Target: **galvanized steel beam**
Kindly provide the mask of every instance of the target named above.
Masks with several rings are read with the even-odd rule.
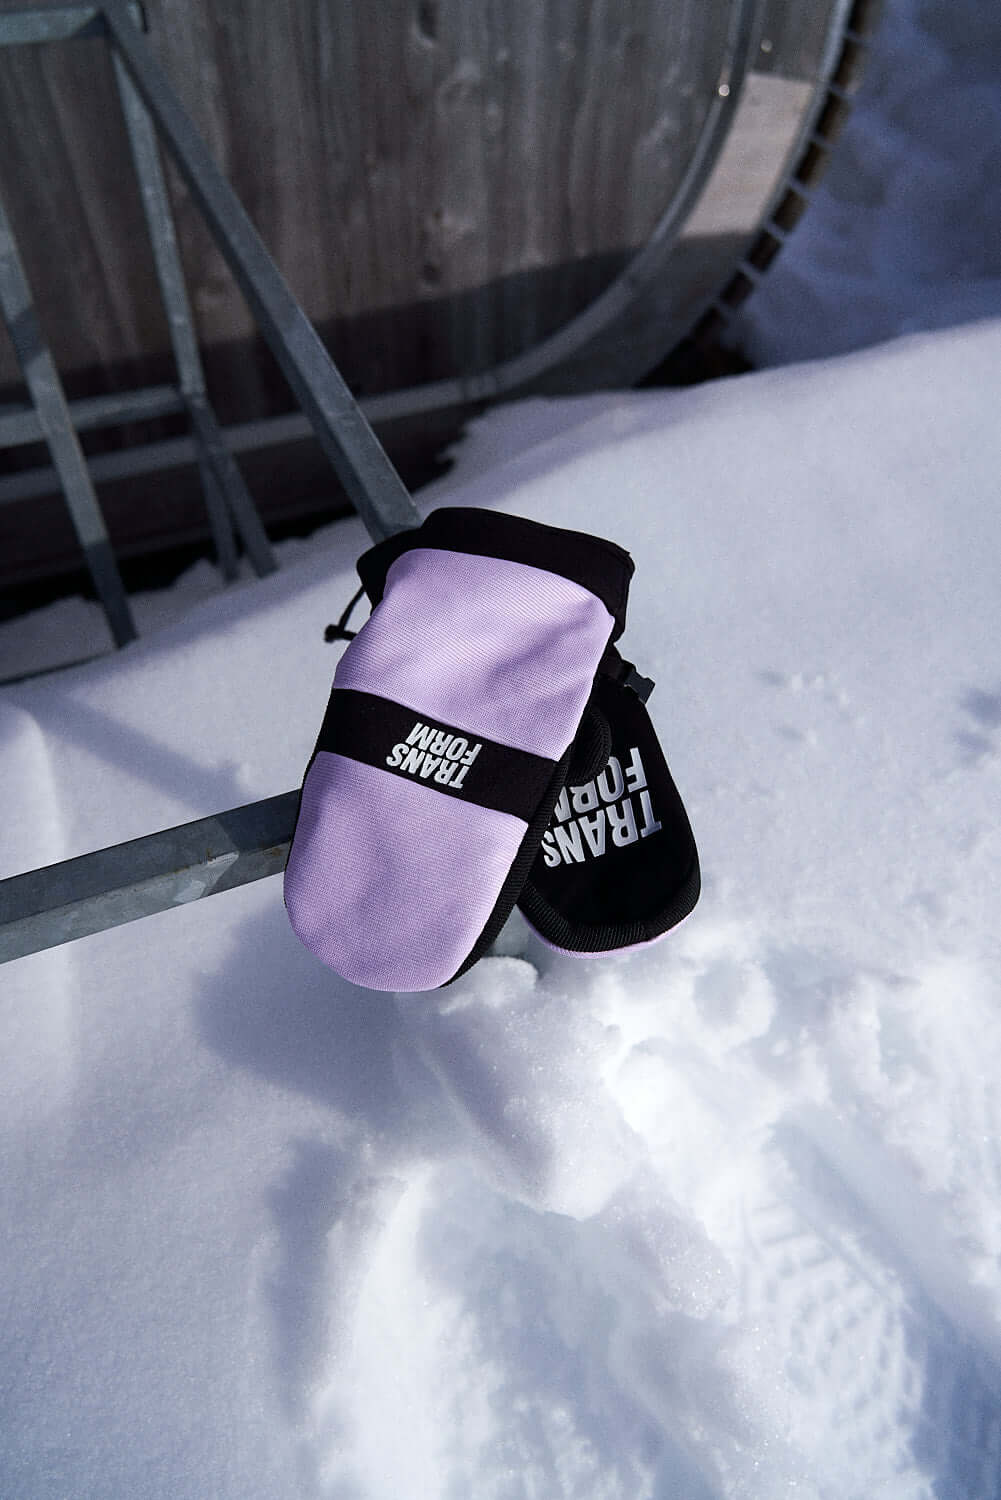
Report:
[[[117,564],[56,367],[38,321],[25,271],[3,205],[0,199],[0,312],[4,318],[42,433],[59,476],[74,527],[115,642],[123,645],[136,638],[136,631]]]
[[[264,530],[240,472],[227,451],[222,456],[217,424],[207,399],[205,378],[154,125],[118,53],[112,49],[112,62],[147,226],[182,394],[191,418],[205,502],[220,568],[226,581],[234,581],[239,571],[234,525],[235,520],[259,576],[277,567]]]
[[[178,390],[171,386],[150,386],[137,391],[118,392],[107,396],[85,398],[68,402],[72,425],[77,432],[124,424],[129,422],[150,420],[185,411],[185,403]],[[0,409],[0,447],[12,447],[34,443],[43,439],[43,429],[34,406],[24,405]],[[58,477],[53,469],[52,474],[53,483],[58,485]]]
[[[230,569],[229,577],[236,576],[235,551],[226,513],[227,509],[259,577],[276,570],[277,566],[263,524],[234,459],[224,441],[212,408],[204,397],[191,396],[187,403],[202,468],[203,485],[210,516],[216,522],[216,539],[224,574]]]
[[[178,169],[187,184],[285,376],[353,504],[374,540],[419,524],[420,518],[409,494],[332,361],[317,332],[296,301],[228,182],[224,179],[130,17],[124,0],[107,0],[102,7],[112,41]]]
[[[299,793],[293,791],[0,881],[0,964],[281,872],[287,859]]]

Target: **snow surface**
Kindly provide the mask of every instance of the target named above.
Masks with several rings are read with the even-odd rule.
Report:
[[[658,684],[651,706],[700,843],[706,890],[694,916],[658,946],[612,960],[552,954],[515,920],[494,955],[446,991],[396,998],[353,988],[320,966],[293,938],[273,879],[5,966],[0,1063],[3,1327],[0,1495],[28,1497],[538,1497],[994,1497],[1001,1464],[1001,1015],[998,1007],[1001,717],[1001,528],[997,518],[999,321],[898,341],[874,351],[692,389],[534,403],[495,412],[472,429],[455,471],[424,498],[491,506],[616,537],[638,560],[625,645]],[[4,690],[5,874],[288,789],[299,780],[321,716],[335,653],[321,633],[351,593],[362,528],[353,522],[284,549],[280,573],[225,590],[108,660]]]
[[[442,993],[387,997],[340,982],[298,945],[271,879],[0,968],[0,1494],[3,1500],[647,1500],[984,1500],[1001,1494],[1001,802],[1001,538],[997,398],[1001,319],[689,390],[531,402],[496,411],[471,428],[452,474],[420,502],[487,505],[613,536],[637,557],[625,647],[659,684],[650,705],[700,844],[706,890],[693,916],[658,946],[616,959],[573,959],[549,952],[513,919],[494,955]],[[279,546],[281,572],[225,590],[205,563],[167,593],[133,600],[143,640],[101,661],[0,691],[4,876],[293,787],[302,777],[337,656],[321,635],[354,590],[359,523]],[[777,364],[1000,310],[996,178],[988,157],[1001,12],[972,0],[893,0],[885,49],[835,175],[751,304],[757,358]],[[97,608],[70,600],[0,630],[0,675],[107,647]]]

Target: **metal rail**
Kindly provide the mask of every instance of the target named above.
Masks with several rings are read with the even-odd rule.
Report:
[[[12,960],[283,871],[286,862],[299,792],[280,795],[0,881],[0,963]]]
[[[120,646],[134,640],[137,634],[107,530],[58,374],[38,321],[24,267],[3,204],[0,199],[0,307],[31,399],[34,419],[45,440],[66,499],[75,532],[101,600],[115,643]]]
[[[264,528],[208,400],[159,153],[157,133],[175,161],[323,449],[375,540],[420,521],[409,495],[310,322],[299,307],[229,184],[222,177],[144,40],[142,10],[130,0],[109,0],[104,4],[43,4],[0,12],[0,46],[61,42],[101,36],[108,42],[179,376],[178,399],[191,421],[191,444],[200,469],[211,528],[224,577],[237,576],[236,531],[259,575],[276,567]],[[67,403],[39,327],[12,231],[0,207],[0,303],[29,389],[30,406],[0,411],[0,440],[16,444],[44,438],[117,645],[135,638],[135,629],[93,485],[95,474],[81,454],[75,421],[96,427],[176,408],[161,389],[87,403]],[[5,487],[18,494],[17,475]]]
[[[179,376],[179,387],[158,387],[70,404],[66,400],[51,353],[43,338],[12,229],[0,210],[0,304],[28,390],[31,404],[0,413],[0,439],[14,445],[44,439],[116,646],[125,645],[137,635],[94,485],[95,477],[80,448],[78,433],[83,427],[102,427],[177,411],[188,413],[218,560],[225,579],[235,579],[238,568],[234,525],[259,576],[275,570],[275,561],[252,499],[223,442],[208,400],[153,123],[120,62],[113,54],[115,76]],[[0,13],[0,46],[60,42],[108,34],[99,8],[60,5]],[[142,8],[129,2],[128,15],[134,26],[143,27]]]
[[[300,308],[229,183],[224,179],[130,17],[126,0],[106,0],[100,8],[116,52],[141,97],[213,235],[286,378],[331,463],[374,540],[419,524],[419,517],[410,496],[336,368],[312,324]]]

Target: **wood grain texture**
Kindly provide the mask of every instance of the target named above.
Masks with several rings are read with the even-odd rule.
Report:
[[[390,0],[377,6],[358,0],[147,0],[150,45],[309,316],[324,331],[349,382],[368,393],[487,367],[536,343],[592,301],[632,250],[643,244],[679,182],[717,83],[727,9],[683,0]],[[0,51],[0,181],[58,366],[78,392],[161,378],[169,368],[167,335],[104,43],[89,41]],[[168,174],[199,340],[227,419],[265,414],[289,403],[268,355],[247,352],[253,323],[182,184]],[[0,331],[0,389],[17,381],[13,357]]]

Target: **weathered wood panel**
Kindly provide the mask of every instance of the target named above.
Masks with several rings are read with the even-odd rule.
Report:
[[[426,478],[469,402],[518,389],[563,390],[634,382],[670,349],[669,379],[705,378],[706,345],[765,268],[801,212],[856,77],[875,0],[736,0],[710,8],[684,0],[391,0],[376,9],[348,0],[269,4],[267,0],[150,0],[151,43],[216,159],[231,178],[300,299],[368,408],[407,483]],[[101,41],[0,53],[0,185],[25,246],[41,312],[72,396],[172,379],[172,362],[110,68]],[[163,546],[204,547],[208,529],[181,417],[83,436],[117,553],[136,564]],[[227,424],[289,409],[290,397],[182,185],[170,178],[212,400]],[[41,445],[0,452],[0,584],[71,573],[80,557]],[[326,463],[292,418],[266,427],[280,448],[241,453],[241,466],[271,528],[341,512],[346,503]],[[15,373],[0,330],[0,405]]]
[[[651,230],[686,168],[717,81],[728,9],[684,0],[388,0],[376,7],[361,1],[147,0],[151,45],[305,309],[327,335],[349,381],[367,393],[486,367],[530,347],[588,304]],[[110,69],[101,41],[0,51],[0,180],[59,367],[87,388],[164,378],[167,340]],[[252,321],[183,188],[170,178],[200,342],[211,351],[209,374],[226,420],[272,411],[286,399],[267,355],[247,359]],[[17,378],[11,354],[0,334],[0,389]]]

